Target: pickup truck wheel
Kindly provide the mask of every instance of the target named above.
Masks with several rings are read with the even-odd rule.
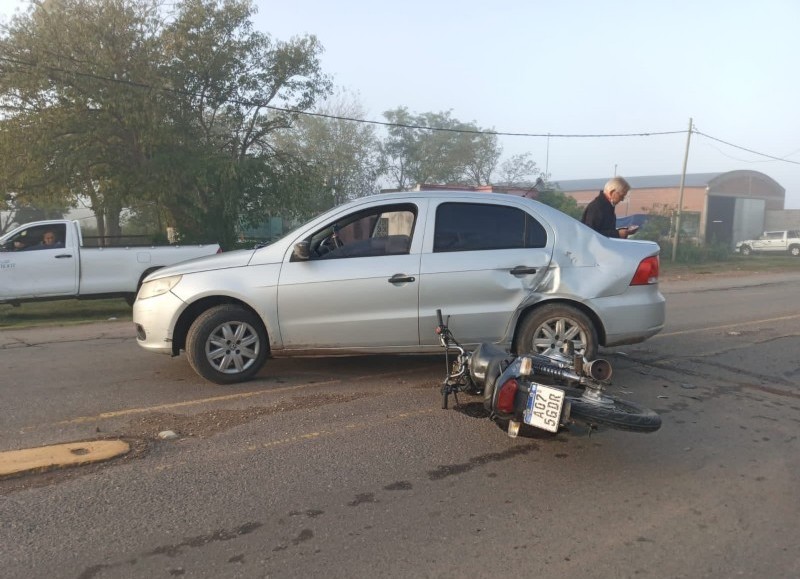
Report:
[[[516,349],[518,354],[532,353],[537,354],[567,354],[569,350],[568,343],[571,342],[574,353],[581,354],[589,360],[593,360],[597,355],[598,341],[596,329],[590,319],[582,312],[574,307],[561,304],[547,304],[535,309],[525,318],[520,327],[519,336]]]
[[[789,249],[789,254],[792,256],[796,257],[800,256],[800,245],[792,245]]]
[[[218,384],[230,384],[249,380],[258,372],[265,362],[268,351],[267,335],[262,322],[258,316],[243,307],[229,304],[225,304],[211,308],[199,316],[191,326],[187,335],[186,352],[190,365],[201,377]]]
[[[752,251],[750,247],[746,245],[743,245],[740,250],[743,255],[747,256],[751,255]]]

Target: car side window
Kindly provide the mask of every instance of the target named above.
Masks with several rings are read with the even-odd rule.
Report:
[[[309,244],[312,260],[369,257],[409,254],[417,213],[415,204],[402,204],[373,208],[355,213],[339,219],[313,234]]]
[[[437,208],[433,249],[434,253],[504,249],[546,247],[547,235],[543,225],[526,212],[518,208],[499,205],[476,203],[443,203]]]
[[[4,251],[20,251],[50,249],[56,249],[63,248],[66,235],[66,228],[64,224],[57,224],[53,225],[41,225],[33,226],[23,230],[10,239],[4,247]]]

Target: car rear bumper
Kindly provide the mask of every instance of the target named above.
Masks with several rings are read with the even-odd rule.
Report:
[[[605,339],[601,344],[605,346],[616,346],[641,342],[653,336],[662,330],[665,322],[666,308],[666,303],[665,299],[656,286],[632,286],[623,295],[592,299],[592,305],[599,316],[605,323],[604,327]]]

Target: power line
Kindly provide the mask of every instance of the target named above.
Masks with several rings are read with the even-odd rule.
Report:
[[[686,130],[662,131],[651,131],[632,133],[577,134],[559,133],[523,133],[503,131],[491,131],[475,129],[436,127],[363,119],[281,107],[254,100],[227,98],[225,102],[245,106],[258,107],[299,116],[303,115],[357,123],[411,129],[484,135],[516,137],[555,138],[605,138],[646,137],[679,134],[687,132]],[[41,67],[51,71],[96,80],[125,85],[138,88],[194,97],[201,96],[190,91],[155,86],[150,84],[124,79],[108,77],[102,75],[74,70],[68,70],[50,65],[40,65],[0,55],[0,61],[30,68]],[[717,142],[754,154],[774,160],[800,165],[800,162],[763,153],[719,139],[693,128],[692,132]]]
[[[731,143],[704,133],[695,129],[693,132],[712,140],[747,152],[775,160],[800,165],[800,162],[759,152],[754,150]]]
[[[596,138],[652,136],[667,135],[685,133],[685,130],[631,133],[595,134],[568,134],[546,133],[521,133],[498,131],[436,127],[379,121],[339,116],[306,111],[302,111],[271,106],[265,106],[265,108],[302,115],[314,116],[339,120],[403,128],[428,130],[440,132],[450,132],[485,135],[523,137],[549,137],[572,138]]]
[[[293,109],[271,105],[260,101],[229,98],[224,102],[245,106],[258,107],[289,114],[311,116],[343,121],[400,128],[483,135],[521,137],[593,138],[637,137],[658,136],[684,133],[684,130],[668,131],[652,131],[632,133],[584,134],[530,133],[523,133],[462,128],[433,127],[424,125],[397,123],[341,116],[323,113]],[[93,73],[70,70],[45,64],[41,65],[16,59],[10,57],[0,56],[0,61],[31,68],[39,67],[55,72],[74,75],[79,77],[119,84],[142,89],[153,90],[186,96],[196,97],[201,95],[187,91],[164,87],[158,87],[150,84],[125,79],[108,77]]]

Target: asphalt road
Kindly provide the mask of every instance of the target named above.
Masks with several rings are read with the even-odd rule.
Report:
[[[123,437],[134,445],[131,455],[105,463],[0,480],[0,575],[10,578],[209,577],[490,577],[502,574],[550,577],[799,577],[800,563],[797,546],[800,399],[798,274],[662,283],[668,306],[667,328],[646,343],[601,351],[615,365],[614,391],[662,413],[662,430],[647,435],[577,428],[555,435],[529,433],[514,440],[476,411],[477,399],[463,398],[464,411],[441,410],[438,386],[445,367],[440,356],[271,360],[256,381],[227,388],[205,383],[192,372],[185,359],[154,356],[137,348],[130,324],[113,322],[74,327],[0,331],[0,451],[80,440]],[[176,430],[178,440],[159,440],[158,431]]]

